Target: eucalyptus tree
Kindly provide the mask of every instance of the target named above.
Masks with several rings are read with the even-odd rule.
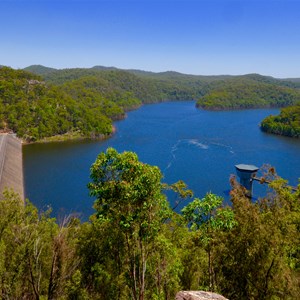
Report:
[[[231,193],[232,208],[235,216],[236,226],[221,237],[216,257],[218,266],[219,286],[221,293],[231,299],[298,299],[300,292],[299,286],[300,278],[300,250],[300,186],[293,193],[286,181],[276,177],[269,185],[271,193],[267,196],[254,202],[245,196],[245,191],[233,181],[233,189]]]
[[[208,259],[209,290],[215,290],[216,286],[213,258],[213,248],[216,242],[216,240],[221,230],[225,230],[232,229],[236,224],[233,212],[230,208],[222,208],[223,198],[212,193],[207,193],[203,199],[196,198],[182,209],[183,216],[187,221],[189,223],[190,229],[196,231],[203,246],[207,253]]]
[[[127,286],[129,287],[131,297],[135,300],[141,300],[145,299],[147,284],[147,264],[153,248],[153,242],[158,235],[164,223],[171,215],[171,211],[165,195],[162,192],[163,185],[161,184],[162,175],[158,167],[148,165],[139,161],[137,155],[131,152],[118,153],[115,149],[110,148],[104,153],[100,153],[95,162],[91,168],[91,176],[92,182],[88,185],[91,196],[95,196],[96,221],[103,226],[107,227],[112,234],[117,233],[119,238],[113,242],[118,242],[119,253],[122,253],[120,272],[123,272],[122,278],[124,278]]]
[[[69,226],[65,226],[59,227],[55,220],[49,216],[49,212],[41,213],[28,201],[25,206],[18,194],[11,191],[4,191],[4,199],[0,201],[0,299],[57,299],[64,294],[65,285],[67,281],[72,275],[74,270],[77,266],[74,250],[75,248],[70,241],[74,240],[75,228],[69,231]]]

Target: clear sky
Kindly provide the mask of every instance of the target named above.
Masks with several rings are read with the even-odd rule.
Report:
[[[91,67],[96,65],[111,66],[128,69],[139,69],[157,72],[171,70],[184,73],[206,75],[259,73],[276,77],[300,77],[300,0],[159,0],[106,0],[54,0],[50,1],[42,0],[29,1],[25,0],[0,0],[0,65],[6,65],[16,68],[23,68],[34,63],[56,68]]]

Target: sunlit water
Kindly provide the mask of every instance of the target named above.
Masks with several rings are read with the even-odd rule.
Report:
[[[165,182],[171,183],[181,179],[185,181],[197,197],[202,197],[209,191],[222,196],[227,199],[230,188],[229,181],[230,175],[235,173],[234,165],[239,163],[252,164],[260,167],[264,164],[269,164],[275,167],[279,175],[289,180],[290,184],[296,185],[300,176],[300,140],[281,137],[260,132],[259,124],[262,119],[271,114],[278,114],[278,109],[266,109],[212,112],[196,109],[194,101],[187,102],[170,102],[150,105],[146,105],[135,111],[130,112],[126,119],[115,123],[117,131],[113,137],[104,141],[87,141],[26,145],[23,150],[24,156],[24,163],[26,196],[41,209],[45,210],[50,205],[53,209],[53,215],[57,216],[77,212],[86,220],[92,212],[93,199],[89,197],[86,185],[89,181],[89,170],[91,165],[95,160],[99,152],[105,151],[107,147],[113,147],[120,151],[129,150],[137,153],[141,161],[159,166],[163,173]],[[254,183],[254,196],[258,197],[266,192],[258,183]],[[174,206],[174,200],[171,196],[170,202]]]

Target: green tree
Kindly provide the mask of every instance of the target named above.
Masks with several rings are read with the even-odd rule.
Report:
[[[182,209],[182,214],[189,224],[191,229],[197,231],[202,242],[207,252],[208,258],[209,290],[215,290],[216,286],[214,270],[213,263],[213,249],[216,235],[218,230],[223,230],[232,229],[235,225],[234,215],[231,209],[222,208],[223,198],[209,192],[203,199],[196,198],[190,203]]]
[[[67,280],[73,276],[73,273],[77,266],[78,261],[75,255],[74,236],[76,236],[76,227],[70,223],[60,227],[56,224],[55,219],[49,217],[49,212],[40,215],[37,209],[27,201],[26,206],[18,195],[11,191],[6,191],[3,198],[0,203],[0,299],[57,299],[64,295],[64,290]]]
[[[298,138],[300,137],[300,101],[296,105],[283,108],[278,116],[269,116],[264,119],[261,123],[261,129],[266,132]]]
[[[277,178],[270,185],[274,192],[269,196],[259,200],[255,203],[245,196],[245,191],[234,182],[234,187],[231,193],[232,206],[237,224],[229,231],[219,236],[220,242],[216,250],[216,256],[218,268],[219,288],[222,293],[231,299],[297,299],[299,295],[299,234],[300,204],[299,189],[293,193],[284,180]]]
[[[131,295],[134,300],[141,300],[145,299],[145,291],[147,284],[147,265],[151,250],[152,243],[160,231],[162,225],[170,215],[170,208],[165,196],[162,192],[162,174],[158,168],[139,161],[137,155],[131,152],[126,152],[119,154],[116,150],[109,148],[106,152],[100,154],[91,169],[91,174],[92,182],[88,185],[91,196],[96,197],[95,206],[97,218],[98,222],[102,222],[111,228],[118,230],[122,244],[125,261],[125,275],[130,291]]]

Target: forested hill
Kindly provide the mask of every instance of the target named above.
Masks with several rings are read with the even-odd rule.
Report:
[[[206,109],[216,110],[233,109],[244,109],[266,107],[283,107],[294,104],[300,100],[300,90],[296,88],[297,84],[289,83],[291,82],[278,81],[260,76],[261,77],[257,77],[246,76],[229,79],[221,83],[217,82],[214,88],[197,101],[197,106]]]
[[[250,74],[242,76],[231,76],[227,75],[211,76],[190,75],[171,71],[157,73],[138,70],[123,70],[111,67],[96,66],[92,68],[87,68],[61,69],[61,70],[49,68],[42,66],[29,66],[27,70],[42,76],[46,82],[62,85],[84,77],[89,78],[104,84],[124,92],[129,92],[144,103],[150,103],[168,100],[198,100],[197,106],[206,109],[229,109],[263,107],[284,107],[295,103],[299,99],[300,91],[300,82],[296,80],[285,80],[257,74]]]
[[[119,118],[124,116],[124,110],[136,107],[140,105],[140,101],[130,93],[113,87],[113,85],[107,85],[101,83],[93,78],[81,78],[70,83],[61,86],[57,86],[45,81],[41,77],[22,70],[16,70],[6,67],[0,67],[0,129],[6,131],[14,131],[21,139],[29,141],[35,141],[54,136],[68,135],[68,138],[73,137],[96,137],[108,135],[112,132],[112,120]]]
[[[257,74],[250,74],[239,76],[222,75],[218,76],[203,76],[191,75],[170,71],[157,73],[138,70],[121,70],[114,67],[97,66],[87,69],[82,68],[66,69],[59,70],[38,65],[34,65],[25,69],[41,76],[45,82],[58,85],[57,89],[78,103],[86,103],[88,108],[98,107],[104,116],[110,120],[122,116],[124,110],[135,108],[141,103],[151,103],[169,100],[197,100],[197,106],[204,109],[217,110],[244,109],[270,107],[284,107],[294,105],[300,101],[300,79],[278,79],[268,76],[264,76]],[[293,106],[282,111],[281,115],[277,117],[270,117],[263,121],[261,128],[268,132],[292,136],[298,136],[299,114],[299,106]],[[93,130],[90,126],[88,131]],[[103,118],[105,124],[107,119]]]
[[[80,68],[56,70],[48,69],[42,66],[32,66],[25,69],[42,76],[46,82],[51,82],[52,84],[61,85],[86,77],[93,78],[92,80],[101,82],[106,85],[125,92],[130,92],[144,103],[153,103],[168,100],[189,100],[196,99],[208,92],[210,88],[209,83],[217,78],[211,79],[212,78],[205,79],[196,76],[179,74],[181,76],[174,76],[173,72],[160,73],[153,73],[134,70],[129,71],[112,68],[96,67],[88,69]]]
[[[30,66],[25,68],[22,70],[29,72],[39,75],[41,75],[41,76],[54,71],[57,71],[57,69],[43,66],[41,65],[32,65]]]
[[[298,105],[287,107],[282,109],[279,116],[270,116],[264,119],[261,124],[261,129],[266,132],[293,137],[300,138],[300,103],[296,104]]]

